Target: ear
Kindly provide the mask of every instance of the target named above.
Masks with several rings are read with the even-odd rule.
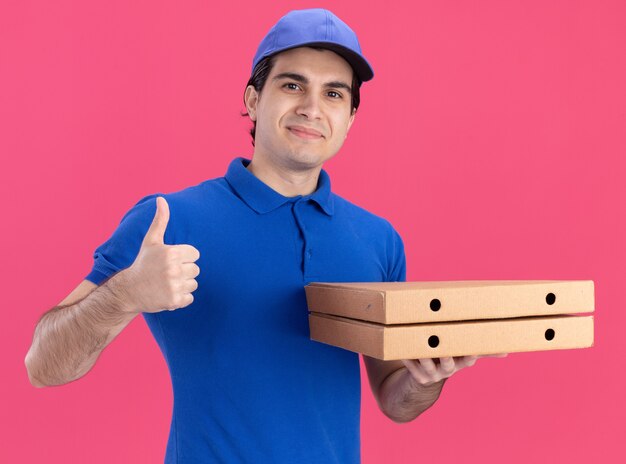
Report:
[[[256,110],[259,94],[252,85],[247,85],[244,96],[244,100],[246,107],[248,113],[252,121],[256,121]]]
[[[353,124],[356,114],[356,109],[354,109],[349,119],[346,132],[346,139],[348,134],[348,133],[352,124]]]

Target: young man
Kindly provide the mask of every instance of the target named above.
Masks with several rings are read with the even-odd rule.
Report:
[[[360,83],[374,77],[370,66],[363,56],[355,33],[327,9],[291,11],[270,30],[254,56],[252,77],[243,97],[253,126],[253,159],[235,158],[225,175],[173,193],[147,195],[128,211],[109,240],[96,249],[93,270],[65,300],[42,317],[26,360],[31,383],[37,386],[66,384],[88,373],[101,352],[136,315],[141,312],[168,362],[174,393],[174,408],[165,462],[239,462],[356,463],[360,461],[360,378],[358,354],[310,340],[304,286],[311,281],[405,281],[406,269],[403,242],[389,222],[366,211],[331,192],[329,176],[321,167],[339,151],[355,118]],[[372,390],[382,411],[395,422],[412,420],[436,401],[446,378],[475,361],[477,357],[413,360],[386,362],[364,357]]]

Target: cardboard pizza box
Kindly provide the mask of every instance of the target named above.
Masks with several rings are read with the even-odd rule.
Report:
[[[443,282],[312,283],[305,288],[309,312],[310,338],[315,340],[384,360],[410,359],[567,349],[592,347],[594,342],[594,316],[571,315],[594,312],[594,281],[449,281]]]
[[[485,319],[496,319],[529,316],[586,313],[594,311],[594,284],[592,280],[576,281],[537,281],[460,281],[426,282],[311,283],[305,289],[309,311],[336,315],[361,320],[389,324],[417,323]]]
[[[447,322],[428,324],[405,324],[389,326],[319,313],[310,313],[309,318],[311,339],[383,360],[391,360],[429,358],[567,349],[592,347],[594,342],[593,316],[540,316],[511,319],[467,321],[463,322]]]

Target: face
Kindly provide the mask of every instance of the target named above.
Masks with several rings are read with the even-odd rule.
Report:
[[[318,50],[306,47],[301,47],[276,54],[274,65],[261,92],[257,93],[253,86],[248,86],[245,95],[246,106],[251,119],[256,122],[254,157],[260,156],[272,164],[293,170],[304,170],[318,168],[337,153],[344,141],[355,116],[351,112],[351,95],[350,91],[353,74],[351,66],[339,55],[329,50]]]

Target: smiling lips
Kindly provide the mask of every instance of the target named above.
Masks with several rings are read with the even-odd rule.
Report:
[[[296,135],[302,138],[310,139],[314,139],[323,138],[322,134],[316,130],[297,125],[289,126],[288,129],[289,130]]]

